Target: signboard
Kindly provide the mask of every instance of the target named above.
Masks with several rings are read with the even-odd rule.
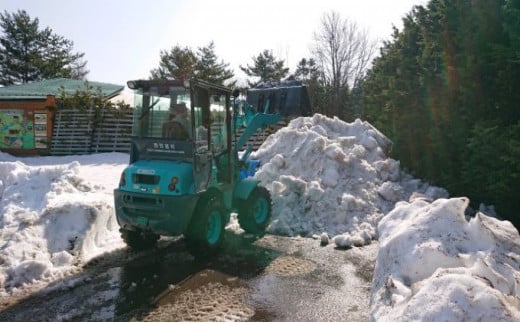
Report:
[[[34,135],[33,120],[25,118],[23,109],[7,109],[5,110],[0,110],[0,148],[30,149],[34,148]]]
[[[34,116],[34,128],[35,144],[35,148],[48,148],[47,131],[47,113],[36,113],[35,111]]]
[[[44,149],[48,148],[48,131],[47,112],[35,112],[33,117],[32,111],[26,114],[23,109],[0,109],[0,149],[33,149],[35,148]]]

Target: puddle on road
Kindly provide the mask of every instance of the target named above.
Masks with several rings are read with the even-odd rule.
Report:
[[[154,302],[154,309],[139,319],[142,321],[268,321],[274,318],[268,307],[254,301],[258,296],[251,295],[268,289],[259,289],[251,280],[243,279],[231,274],[212,269],[205,269],[174,285],[170,285]],[[245,268],[254,269],[256,273],[254,281],[261,279],[265,282],[270,281],[269,277],[277,278],[303,276],[314,271],[318,267],[314,262],[293,256],[284,255],[276,258],[269,263],[261,273],[257,272],[258,267],[251,264],[252,259],[248,257],[247,266],[236,264],[236,268]],[[222,268],[230,268],[229,264]],[[220,267],[217,263],[212,266]],[[228,258],[224,256],[221,261]]]
[[[213,257],[206,259],[197,259],[189,254],[183,240],[166,241],[155,250],[143,253],[117,252],[112,255],[105,255],[106,259],[96,263],[82,275],[69,278],[60,284],[71,288],[50,291],[44,296],[35,295],[0,312],[7,321],[27,321],[36,317],[45,321],[257,321],[362,321],[368,319],[369,281],[356,276],[359,263],[367,263],[361,269],[369,268],[370,260],[376,257],[365,250],[340,252],[330,248],[320,248],[313,240],[288,238],[269,235],[257,240],[238,235],[228,234],[223,250]]]
[[[204,258],[196,258],[186,255],[185,245],[180,241],[178,246],[157,251],[125,265],[122,272],[121,293],[117,308],[116,320],[161,321],[247,321],[255,314],[254,308],[246,302],[250,292],[246,282],[250,279],[262,274],[269,263],[278,256],[278,252],[254,245],[252,239],[246,239],[241,236],[227,235],[222,251],[212,257]],[[172,253],[178,255],[172,258]]]
[[[140,259],[137,263],[125,266],[122,286],[127,286],[129,282],[134,282],[146,276],[148,282],[151,275],[155,287],[139,284],[132,293],[124,293],[123,301],[124,305],[120,304],[116,319],[144,321],[305,321],[349,319],[367,320],[368,296],[359,297],[359,302],[355,302],[347,295],[361,288],[363,293],[368,294],[364,287],[356,286],[358,278],[354,277],[355,265],[344,273],[340,270],[344,265],[342,254],[332,249],[314,249],[313,241],[268,236],[254,242],[239,236],[230,235],[223,249],[214,257],[204,260],[198,260],[187,257],[179,257],[178,252],[185,253],[184,248],[176,248],[177,256],[173,257],[166,251],[160,256],[153,256],[155,263]],[[342,274],[331,284],[331,271]],[[342,277],[350,277],[347,282]]]
[[[254,301],[259,298],[251,295],[262,291],[255,286],[259,278],[277,277],[281,279],[293,277],[302,277],[314,271],[318,266],[313,262],[293,255],[281,254],[277,251],[241,241],[236,237],[231,237],[222,252],[211,260],[203,267],[186,276],[186,278],[168,286],[164,286],[163,292],[158,295],[146,312],[133,318],[142,321],[268,321],[276,318],[268,308]],[[180,267],[191,267],[190,262],[186,262]],[[175,267],[180,270],[178,262]]]

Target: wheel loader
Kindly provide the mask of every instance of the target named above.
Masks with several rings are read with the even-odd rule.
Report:
[[[127,82],[128,87],[135,92],[133,123],[129,166],[122,172],[118,187],[114,191],[115,211],[122,238],[131,249],[153,248],[160,236],[173,236],[184,235],[192,252],[212,253],[222,244],[226,225],[232,212],[237,212],[240,226],[248,233],[261,234],[268,224],[272,213],[271,195],[253,176],[258,162],[249,160],[251,149],[243,149],[249,137],[259,130],[277,123],[284,114],[279,111],[272,111],[269,106],[269,97],[262,98],[262,106],[245,108],[237,103],[238,92],[222,86],[195,79],[186,81],[174,80],[137,80]],[[241,136],[235,135],[241,127]]]

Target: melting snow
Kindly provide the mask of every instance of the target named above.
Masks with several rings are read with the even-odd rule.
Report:
[[[385,152],[390,150],[392,142],[368,123],[357,120],[351,124],[317,114],[312,117],[298,118],[291,121],[288,126],[270,136],[253,157],[261,161],[262,167],[255,176],[271,191],[273,202],[273,220],[267,230],[274,234],[311,236],[325,233],[332,238],[338,247],[362,246],[378,238],[377,226],[383,215],[390,211],[396,202],[408,199],[413,193],[423,195],[431,199],[449,196],[444,189],[432,187],[401,172],[399,162],[385,156]]]
[[[273,234],[315,236],[325,246],[331,239],[337,247],[361,246],[375,239],[379,240],[379,248],[373,280],[371,310],[373,320],[460,321],[520,321],[520,236],[510,222],[497,220],[484,214],[491,209],[483,207],[476,217],[468,220],[463,215],[469,201],[465,198],[448,198],[447,190],[429,185],[402,172],[398,161],[387,157],[391,144],[387,138],[368,123],[359,120],[349,123],[317,114],[312,117],[298,118],[268,138],[254,156],[263,164],[255,176],[271,191],[273,202],[273,220],[267,230]],[[113,209],[112,191],[128,161],[128,155],[116,153],[81,156],[18,158],[0,152],[0,295],[7,296],[23,286],[55,280],[79,269],[82,264],[96,256],[123,247]],[[228,229],[235,230],[238,223],[231,223]]]

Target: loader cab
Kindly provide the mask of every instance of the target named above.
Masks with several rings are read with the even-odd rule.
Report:
[[[134,90],[135,96],[134,100],[135,108],[133,119],[132,140],[130,155],[130,165],[140,160],[155,161],[169,161],[191,165],[193,176],[193,186],[189,193],[197,193],[205,190],[216,181],[231,182],[232,178],[230,163],[231,152],[230,89],[197,80],[182,81],[178,80],[139,80],[127,82],[128,87]],[[216,173],[219,178],[214,178]]]

